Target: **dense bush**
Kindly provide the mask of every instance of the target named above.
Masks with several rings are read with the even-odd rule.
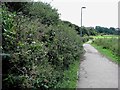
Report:
[[[24,11],[25,5],[26,7],[27,1],[28,0],[23,0],[26,1],[26,2],[21,2],[23,3],[19,2],[15,3],[11,2],[5,2],[5,5],[8,7],[9,11],[14,11],[12,12],[16,11],[17,12]]]
[[[53,8],[46,4],[40,3],[38,5],[40,10],[45,7],[46,9],[51,11],[50,16],[49,13],[43,11],[44,13],[45,14],[41,17],[45,17],[47,21],[48,20],[50,20],[49,25],[46,26],[46,20],[43,24],[43,18],[42,18],[38,16],[42,13],[38,11],[36,12],[40,14],[36,14],[37,16],[31,14],[31,17],[23,14],[22,13],[17,14],[17,12],[15,11],[10,12],[3,2],[2,7],[2,39],[3,37],[2,46],[2,53],[5,53],[2,58],[3,60],[3,89],[22,88],[22,89],[29,88],[37,89],[39,88],[43,89],[48,88],[52,88],[56,87],[57,83],[61,81],[64,76],[64,72],[65,70],[69,70],[69,66],[77,60],[79,60],[81,54],[83,50],[82,49],[82,43],[80,38],[76,31],[72,28],[65,24],[61,21],[55,19],[56,21],[53,20],[49,17],[54,17],[56,14],[54,12],[52,13]],[[34,6],[31,7],[36,8],[36,6],[32,3],[28,3]]]
[[[27,4],[25,10],[24,8],[24,12],[28,12],[26,14],[30,16],[30,17],[34,17],[39,18],[41,19],[41,23],[44,24],[48,25],[48,26],[52,24],[53,26],[53,24],[57,24],[57,23],[59,19],[59,14],[57,13],[57,9],[51,7],[50,4],[45,3],[47,4],[45,4],[41,2],[42,3],[35,2],[33,3],[29,3]]]

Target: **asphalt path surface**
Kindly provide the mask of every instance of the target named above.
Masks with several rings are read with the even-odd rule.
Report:
[[[79,78],[77,88],[118,88],[118,65],[115,63],[114,63],[104,56],[97,51],[94,47],[89,44],[84,44],[83,46],[86,52],[84,55],[84,58],[82,62],[81,60],[79,75],[78,74]]]

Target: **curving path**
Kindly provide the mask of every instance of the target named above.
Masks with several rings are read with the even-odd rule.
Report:
[[[118,88],[118,65],[112,62],[98,52],[94,47],[89,44],[84,44],[83,46],[86,52],[84,55],[84,60],[82,61],[81,62],[79,76],[78,84],[77,88]]]

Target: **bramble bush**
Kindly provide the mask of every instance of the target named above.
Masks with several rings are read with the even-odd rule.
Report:
[[[2,3],[2,40],[3,38],[2,45],[2,53],[9,54],[7,55],[3,55],[2,57],[3,63],[2,67],[3,71],[3,89],[21,88],[22,89],[29,88],[36,89],[40,88],[42,89],[51,88],[55,88],[58,82],[61,82],[63,77],[64,77],[64,72],[65,70],[69,70],[69,66],[76,61],[80,59],[80,56],[83,51],[83,49],[81,39],[77,33],[74,29],[65,24],[61,21],[57,19],[52,20],[52,24],[50,21],[48,26],[48,21],[43,22],[44,19],[39,17],[33,16],[36,14],[29,16],[30,15],[25,15],[21,12],[10,12],[4,3]],[[42,13],[42,8],[45,15],[46,14],[46,16],[45,16],[46,20],[51,20],[50,18],[51,17],[46,17],[50,13],[48,13],[44,12],[43,6],[44,8],[45,6],[46,10],[51,11],[51,12],[50,16],[54,17],[58,14],[52,13],[52,9],[54,12],[54,9],[48,5],[44,4],[40,2],[38,6],[42,4],[41,8],[41,12],[37,11],[40,13],[37,16]],[[34,4],[31,4],[29,1],[29,4],[33,5],[33,9],[34,7],[36,8]],[[28,10],[27,12],[32,12]]]

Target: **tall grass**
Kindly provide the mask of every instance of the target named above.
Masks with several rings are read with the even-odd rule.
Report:
[[[103,37],[105,38],[98,38],[94,39],[93,44],[94,44],[101,47],[102,49],[111,50],[109,51],[113,53],[112,54],[116,56],[118,58],[116,58],[119,63],[120,51],[119,53],[120,48],[118,42],[120,42],[120,39],[119,38],[115,38],[111,37],[113,38],[109,38]]]

